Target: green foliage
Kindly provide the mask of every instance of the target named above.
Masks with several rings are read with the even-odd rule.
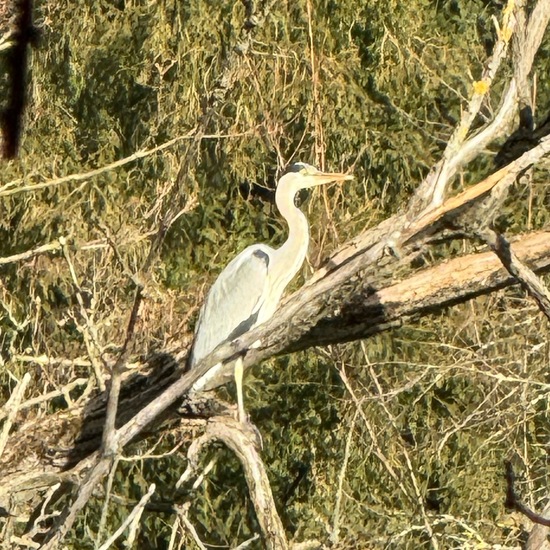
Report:
[[[312,226],[311,264],[316,265],[336,246],[401,209],[440,154],[459,118],[494,40],[493,21],[501,3],[477,0],[360,2],[353,0],[312,2],[310,18],[307,1],[254,3],[269,10],[253,30],[245,54],[235,53],[244,40],[245,6],[230,1],[41,1],[36,18],[42,34],[40,47],[33,51],[24,138],[20,159],[2,166],[2,185],[17,180],[13,188],[50,182],[42,188],[0,197],[0,257],[21,253],[66,237],[69,246],[0,267],[1,398],[6,401],[17,377],[34,368],[28,399],[63,387],[77,377],[94,377],[77,290],[84,296],[101,354],[109,358],[122,347],[135,288],[127,275],[141,272],[163,213],[171,206],[184,211],[167,235],[160,258],[147,278],[148,296],[141,313],[135,355],[191,332],[196,312],[210,283],[234,255],[252,242],[282,243],[286,227],[255,186],[273,189],[283,163],[298,159],[332,169],[353,168],[356,181],[312,195],[304,205]],[[282,357],[256,368],[245,387],[246,404],[264,439],[263,455],[286,531],[298,541],[315,538],[325,541],[339,523],[338,548],[423,548],[437,540],[443,549],[519,544],[523,527],[504,510],[503,459],[513,458],[526,475],[520,486],[536,505],[547,496],[548,356],[547,328],[531,301],[518,289],[497,293],[362,343]],[[102,537],[115,531],[153,481],[158,488],[140,526],[139,547],[167,548],[175,521],[172,505],[191,501],[188,517],[204,542],[234,547],[259,530],[240,467],[233,454],[217,447],[208,451],[218,462],[203,485],[193,493],[174,494],[175,483],[185,468],[184,449],[161,458],[138,459],[151,451],[152,439],[127,450],[139,458],[118,465]],[[516,233],[549,225],[547,168],[534,171],[532,183],[514,188],[502,216],[507,232]],[[93,548],[101,524],[104,496],[98,493],[80,517],[67,542],[69,548]],[[51,184],[54,178],[86,172],[179,137],[175,145],[86,179]],[[457,191],[493,170],[489,151],[453,183]],[[508,68],[503,67],[481,113],[488,118],[497,106]],[[472,246],[456,242],[426,255],[426,263],[454,255]],[[539,78],[537,101],[543,112],[549,101],[548,79]],[[179,442],[169,434],[152,452],[160,456]],[[61,398],[40,405],[40,415],[70,404]],[[189,531],[179,528],[183,548],[194,544]],[[537,71],[548,73],[548,55],[539,55]]]

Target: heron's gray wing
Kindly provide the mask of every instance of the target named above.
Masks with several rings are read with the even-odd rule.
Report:
[[[200,313],[195,333],[195,338],[189,363],[192,366],[215,349],[222,342],[234,339],[254,326],[261,306],[265,296],[270,255],[269,247],[261,245],[253,245],[242,252],[229,263],[216,280],[210,290]]]

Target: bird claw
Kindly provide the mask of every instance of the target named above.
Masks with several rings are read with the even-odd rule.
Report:
[[[249,425],[250,423],[249,418],[250,418],[248,414],[243,410],[240,410],[237,406],[237,410],[234,413],[234,417],[237,421],[245,426]]]
[[[257,449],[263,450],[263,439],[260,431],[256,425],[251,421],[250,416],[244,410],[240,410],[237,406],[233,411],[232,415],[235,421],[239,423],[242,431],[250,435],[252,435],[255,441],[255,445]]]

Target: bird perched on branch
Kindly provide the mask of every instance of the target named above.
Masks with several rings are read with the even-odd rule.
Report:
[[[287,240],[278,250],[262,244],[251,245],[234,258],[221,273],[211,288],[201,309],[196,327],[194,340],[188,364],[192,368],[221,344],[233,340],[272,317],[276,310],[284,290],[300,268],[306,256],[309,242],[309,226],[306,217],[295,205],[295,197],[298,191],[324,184],[353,179],[350,175],[339,173],[324,173],[305,163],[296,163],[291,166],[278,182],[275,199],[277,208],[288,224],[289,235]],[[234,364],[237,392],[239,420],[246,421],[242,391],[243,361],[240,357]],[[207,374],[195,383],[192,391],[206,390],[212,375]],[[222,367],[218,364],[213,369]]]

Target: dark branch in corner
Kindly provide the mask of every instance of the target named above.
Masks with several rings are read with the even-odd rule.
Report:
[[[547,115],[546,119],[535,127],[535,124],[532,110],[530,106],[525,106],[520,111],[519,116],[520,124],[518,128],[505,142],[495,157],[494,162],[496,167],[500,168],[519,158],[520,156],[540,143],[542,139],[550,133],[550,114]]]
[[[13,47],[8,51],[6,63],[10,82],[9,86],[7,107],[2,114],[2,127],[3,141],[2,154],[5,159],[14,159],[17,155],[21,137],[23,116],[26,105],[26,86],[29,45],[36,43],[37,33],[32,23],[32,0],[17,0],[14,6],[16,14],[14,22]]]
[[[521,502],[515,491],[514,485],[515,477],[511,462],[507,461],[506,460],[505,465],[507,487],[506,496],[505,507],[509,509],[516,510],[523,514],[534,523],[549,527],[550,527],[550,519],[544,517],[533,511]]]

